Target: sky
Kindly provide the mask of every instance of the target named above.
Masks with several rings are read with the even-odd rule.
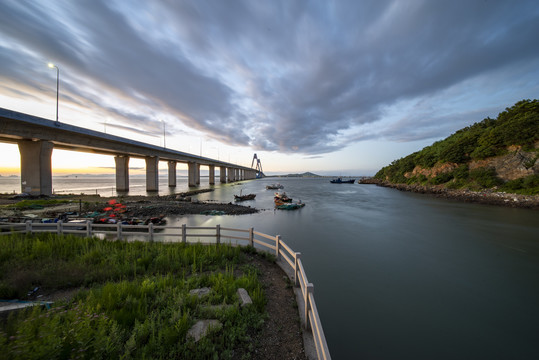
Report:
[[[360,0],[184,1],[160,0],[1,0],[0,5],[0,107],[54,120],[56,115],[57,71],[46,66],[50,62],[59,66],[59,121],[177,150],[249,166],[255,152],[261,160],[264,172],[271,174],[311,171],[323,175],[371,175],[387,164],[446,137],[457,130],[488,117],[495,118],[499,112],[520,100],[539,98],[539,8],[537,1],[443,0]],[[113,157],[54,150],[53,172],[114,172]],[[17,145],[0,143],[0,175],[18,174],[20,161]],[[129,165],[143,170],[144,161],[133,159]]]

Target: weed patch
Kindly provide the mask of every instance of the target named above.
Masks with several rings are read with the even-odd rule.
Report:
[[[44,291],[85,286],[71,300],[55,303],[51,310],[38,306],[12,314],[6,321],[0,324],[0,352],[10,359],[127,358],[181,358],[204,359],[212,358],[231,359],[237,350],[245,354],[249,354],[251,335],[264,324],[266,299],[256,271],[243,262],[242,248],[220,245],[194,245],[165,243],[115,242],[71,236],[59,236],[51,234],[9,235],[0,237],[0,257],[5,260],[0,266],[0,297],[25,299],[30,288],[38,287]],[[186,336],[190,326],[209,315],[223,323],[221,331],[210,331],[209,335],[196,343]],[[254,304],[240,309],[237,291],[240,286],[248,291]],[[211,287],[210,295],[202,297],[190,295],[189,291],[201,287]],[[242,268],[242,275],[234,275],[234,268]]]

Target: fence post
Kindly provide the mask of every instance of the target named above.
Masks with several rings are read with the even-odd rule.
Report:
[[[310,330],[309,312],[311,308],[309,300],[309,294],[314,294],[314,286],[312,283],[308,283],[306,287],[304,295],[305,314],[305,322],[304,326],[305,330]]]
[[[31,221],[29,220],[28,219],[25,223],[25,231],[26,233],[30,233],[30,234],[32,233],[31,226],[32,228],[31,224]]]
[[[86,224],[87,228],[87,237],[91,237],[92,235],[92,224],[90,220],[87,220]]]
[[[62,220],[59,220],[57,223],[57,233],[60,234],[58,235],[63,234],[63,224]]]
[[[220,224],[217,224],[216,227],[216,243],[219,244],[220,244],[220,235],[221,237],[220,230]]]
[[[296,252],[294,258],[295,258],[294,263],[294,285],[297,287],[299,285],[298,272],[298,262],[301,257],[301,253],[300,252]]]
[[[122,236],[122,224],[119,220],[117,223],[117,236],[118,240],[121,240]]]
[[[186,232],[186,224],[182,224],[182,242],[185,243],[186,243],[186,237],[187,239]]]
[[[149,241],[152,242],[153,242],[154,229],[153,228],[153,223],[150,221],[148,225],[149,237]]]
[[[277,262],[279,260],[280,246],[281,237],[282,236],[278,235],[276,237],[276,258]]]
[[[251,247],[255,246],[254,245],[254,229],[252,226],[249,230],[249,242]]]

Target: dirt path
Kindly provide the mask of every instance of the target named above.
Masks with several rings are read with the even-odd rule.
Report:
[[[257,267],[261,273],[260,279],[264,287],[266,293],[267,303],[266,307],[269,317],[265,322],[261,331],[256,337],[254,355],[250,359],[259,360],[268,360],[279,359],[283,360],[292,359],[307,359],[304,350],[303,338],[296,298],[291,283],[286,275],[278,265],[270,262],[257,256],[251,256],[251,264]]]

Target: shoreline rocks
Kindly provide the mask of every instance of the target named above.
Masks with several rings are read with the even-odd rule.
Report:
[[[474,191],[466,189],[459,189],[455,190],[446,188],[441,185],[437,185],[403,184],[396,184],[372,178],[360,180],[359,184],[373,184],[379,186],[391,188],[398,190],[430,195],[435,197],[471,203],[477,203],[491,205],[539,210],[539,196],[515,194],[495,191],[490,189],[486,189],[481,191]]]

